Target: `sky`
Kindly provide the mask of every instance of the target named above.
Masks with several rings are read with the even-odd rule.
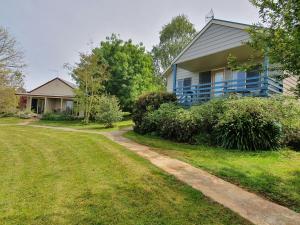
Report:
[[[159,32],[163,25],[167,24],[174,17],[180,14],[185,14],[199,31],[205,24],[205,16],[213,8],[215,18],[250,24],[258,22],[258,10],[251,5],[248,0],[0,0],[0,26],[7,28],[10,34],[17,40],[19,48],[24,52],[24,59],[27,65],[25,69],[25,88],[29,90],[51,79],[58,77],[72,81],[68,71],[63,68],[64,63],[73,64],[79,60],[79,52],[88,52],[92,45],[97,46],[100,42],[113,33],[119,34],[122,39],[126,40],[130,38],[136,43],[142,42],[149,51],[159,42]]]

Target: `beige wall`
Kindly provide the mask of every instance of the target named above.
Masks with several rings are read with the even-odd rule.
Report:
[[[292,89],[296,87],[297,83],[297,78],[294,76],[290,77],[289,77],[283,80],[283,87],[284,89],[283,94],[286,95],[290,96],[294,95]]]
[[[63,82],[58,79],[55,79],[49,83],[31,92],[30,93],[30,94],[37,95],[58,96],[74,96],[74,93],[72,88]]]

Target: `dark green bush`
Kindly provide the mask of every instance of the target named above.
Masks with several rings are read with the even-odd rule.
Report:
[[[176,102],[176,97],[174,94],[166,92],[152,92],[142,96],[138,99],[134,105],[133,109],[132,118],[135,124],[134,129],[137,133],[145,134],[146,133],[151,132],[151,129],[148,129],[148,124],[143,121],[145,116],[150,112],[151,112],[158,109],[159,108],[161,104],[171,102]]]
[[[203,139],[206,135],[206,142],[212,143],[214,138],[213,135],[214,128],[219,121],[220,116],[226,111],[226,101],[228,101],[228,99],[222,98],[215,98],[205,103],[200,105],[194,106],[191,108],[191,112],[195,118],[195,119],[198,124],[201,131],[201,139]]]
[[[166,103],[161,105],[159,109],[148,114],[145,118],[145,120],[149,125],[148,129],[150,129],[155,132],[162,137],[167,139],[174,140],[180,142],[195,143],[195,137],[199,129],[198,125],[195,120],[191,111],[182,108],[171,103]]]
[[[68,113],[53,113],[47,112],[49,113],[45,113],[42,117],[41,120],[56,121],[69,121],[76,120],[76,118],[72,115]]]
[[[214,99],[204,104],[185,109],[173,104],[163,104],[157,109],[154,107],[149,110],[145,110],[139,125],[141,133],[154,133],[164,138],[181,142],[214,144],[232,149],[249,150],[268,150],[275,149],[283,145],[287,145],[299,150],[300,136],[300,102],[292,98],[280,97],[265,98],[251,97],[233,97],[226,98]]]
[[[279,148],[282,136],[282,127],[279,121],[275,120],[276,116],[267,110],[270,109],[269,100],[256,98],[243,98],[245,99],[231,100],[227,101],[227,108],[223,115],[220,114],[219,121],[214,128],[217,143],[225,148],[245,150],[266,150]]]
[[[300,129],[298,128],[296,129],[289,129],[285,135],[285,140],[284,140],[286,145],[297,151],[300,151]]]

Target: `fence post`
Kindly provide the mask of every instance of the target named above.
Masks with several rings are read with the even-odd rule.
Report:
[[[264,72],[263,81],[263,95],[267,96],[269,95],[268,90],[268,85],[269,69],[269,59],[267,55],[264,57],[263,68],[263,74]]]
[[[177,77],[177,64],[173,64],[172,66],[173,80],[173,92],[176,93],[176,87],[177,79],[176,81]]]

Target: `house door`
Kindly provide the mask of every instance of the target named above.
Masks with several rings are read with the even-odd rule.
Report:
[[[211,71],[207,71],[205,72],[200,72],[199,77],[200,90],[198,92],[199,96],[199,100],[201,101],[205,101],[209,99],[210,99],[211,95],[210,96],[211,91],[210,89],[212,84],[210,83],[212,82]]]
[[[42,114],[44,111],[44,106],[45,102],[44,99],[38,99],[37,104],[37,114]]]
[[[219,96],[223,95],[224,87],[224,70],[218,70],[213,72],[213,87],[214,85],[213,94],[215,96]]]

